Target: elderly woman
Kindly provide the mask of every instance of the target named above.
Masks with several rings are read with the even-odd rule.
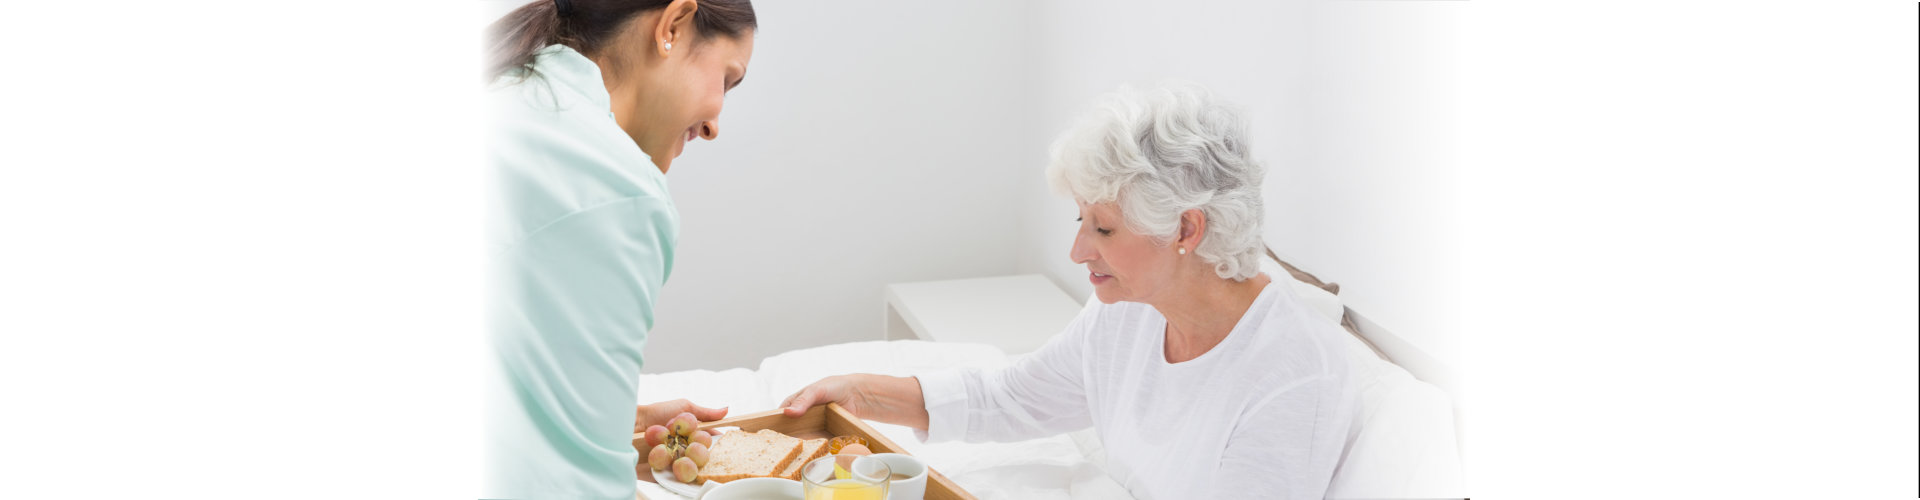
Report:
[[[1250,158],[1243,116],[1193,86],[1144,91],[1122,90],[1055,143],[1048,175],[1051,186],[1077,201],[1080,225],[1069,258],[1087,267],[1097,298],[1044,347],[1003,369],[957,371],[900,377],[860,374],[824,378],[791,395],[783,405],[790,416],[816,405],[835,401],[862,418],[913,427],[924,440],[1007,441],[1029,439],[1094,427],[1107,449],[1108,474],[1138,498],[1322,498],[1343,453],[1355,396],[1341,350],[1341,330],[1310,312],[1288,289],[1260,272],[1263,167]]]

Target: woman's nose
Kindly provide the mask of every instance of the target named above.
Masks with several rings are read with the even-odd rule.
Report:
[[[1082,243],[1084,236],[1076,234],[1073,244],[1070,250],[1069,259],[1076,264],[1083,264],[1092,260],[1093,256],[1093,252]]]
[[[699,136],[706,140],[711,141],[717,138],[718,134],[718,127],[717,120],[709,120],[702,123],[699,129]]]

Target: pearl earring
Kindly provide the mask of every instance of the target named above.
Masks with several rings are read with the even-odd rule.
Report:
[[[671,51],[672,47],[673,47],[671,43],[670,42],[666,42],[665,44],[664,42],[664,49],[667,51]]]
[[[1177,249],[1178,253],[1183,255],[1186,254],[1186,250],[1183,246]]]

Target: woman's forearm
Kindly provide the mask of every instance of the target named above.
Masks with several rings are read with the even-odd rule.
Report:
[[[860,395],[856,398],[864,403],[861,417],[873,420],[923,430],[928,429],[929,419],[920,385],[914,377],[896,377],[870,374],[858,376],[852,388]]]

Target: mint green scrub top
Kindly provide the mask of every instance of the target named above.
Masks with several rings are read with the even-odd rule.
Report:
[[[533,76],[521,82],[518,71],[492,83],[485,96],[491,114],[484,140],[496,185],[490,235],[492,271],[489,309],[492,338],[487,398],[482,498],[633,500],[636,496],[635,467],[641,457],[631,444],[643,343],[654,322],[656,299],[672,268],[679,221],[663,174],[617,125],[610,110],[610,99],[597,64],[568,47],[554,44],[537,53]]]

